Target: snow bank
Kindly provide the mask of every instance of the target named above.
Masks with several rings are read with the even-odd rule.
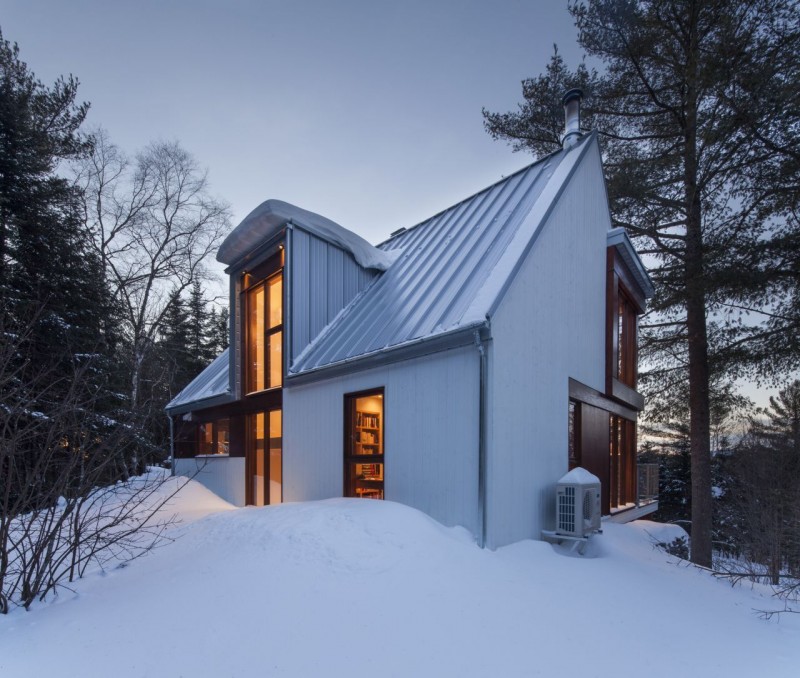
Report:
[[[463,528],[445,528],[418,511],[392,502],[341,499],[263,508],[231,509],[191,481],[170,508],[194,520],[174,530],[178,539],[125,568],[78,582],[74,594],[63,595],[59,602],[0,618],[0,674],[20,678],[45,675],[118,676],[348,676],[352,675],[421,676],[619,676],[620,659],[651,677],[685,675],[794,677],[800,664],[800,618],[785,614],[778,623],[762,621],[752,610],[777,606],[766,587],[734,589],[652,547],[652,534],[664,539],[675,531],[649,522],[630,525],[604,524],[604,534],[591,538],[592,558],[564,557],[556,548],[539,541],[526,541],[492,552],[479,549]]]

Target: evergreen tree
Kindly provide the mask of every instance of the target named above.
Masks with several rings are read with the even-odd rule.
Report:
[[[214,331],[215,341],[217,349],[217,353],[221,353],[227,348],[230,341],[229,315],[227,306],[223,306],[220,312],[214,327]]]
[[[75,104],[78,84],[74,78],[59,79],[49,88],[40,83],[19,58],[18,48],[2,38],[0,33],[0,297],[4,327],[26,327],[25,356],[33,370],[54,366],[65,376],[75,366],[94,359],[95,363],[87,374],[102,383],[108,376],[109,347],[105,334],[105,318],[113,311],[97,258],[93,251],[81,217],[79,191],[56,172],[61,161],[80,157],[89,151],[90,143],[78,132],[88,109],[88,104]],[[51,397],[58,398],[57,393],[51,389]]]
[[[749,432],[735,451],[732,463],[733,480],[731,489],[732,509],[739,522],[738,540],[742,551],[747,558],[766,567],[771,583],[779,584],[784,571],[800,576],[800,445],[800,381],[795,381],[770,400],[771,407],[761,412],[765,421],[752,420]]]
[[[116,423],[125,414],[114,395],[113,337],[108,335],[106,319],[114,312],[99,262],[83,224],[80,191],[58,173],[61,162],[82,157],[90,151],[90,143],[80,132],[89,104],[76,104],[78,82],[73,78],[59,79],[50,87],[43,85],[19,58],[19,49],[0,36],[0,335],[5,357],[4,373],[12,377],[0,382],[0,428],[6,432],[0,439],[0,496],[7,498],[23,492],[27,502],[45,501],[55,481],[69,489],[74,481],[58,477],[67,468],[84,476],[87,468],[68,464],[69,456],[81,452],[89,441],[105,440],[121,428]],[[127,472],[126,467],[99,461],[104,467],[94,476],[112,482]],[[53,449],[52,435],[57,434],[64,464],[41,462],[46,449]],[[59,422],[59,426],[36,426],[36,421]]]
[[[188,350],[189,354],[188,363],[190,371],[196,375],[210,363],[214,356],[210,335],[209,315],[203,295],[202,286],[200,280],[194,280],[192,284],[187,308],[188,312],[189,334]]]
[[[768,276],[758,255],[772,234],[770,217],[777,215],[776,185],[796,184],[797,174],[786,176],[771,170],[776,139],[785,146],[782,158],[800,150],[798,134],[773,132],[782,123],[782,106],[796,110],[800,104],[796,83],[784,88],[800,41],[795,3],[778,0],[586,0],[569,5],[579,30],[579,44],[607,67],[602,75],[583,66],[572,72],[556,53],[542,76],[522,82],[525,102],[519,112],[500,114],[484,111],[486,128],[495,138],[509,140],[515,148],[542,154],[557,149],[563,117],[555,95],[577,85],[586,91],[585,120],[601,133],[613,221],[627,230],[656,265],[652,273],[657,288],[652,307],[659,317],[643,322],[643,358],[650,367],[641,384],[649,396],[650,416],[679,409],[688,389],[692,479],[692,561],[710,567],[712,535],[711,390],[714,383],[724,384],[758,363],[753,348],[759,330],[742,314],[762,306]],[[772,91],[780,106],[751,105]]]
[[[166,382],[167,388],[166,398],[163,404],[173,397],[197,375],[193,353],[193,334],[194,328],[191,319],[191,315],[179,293],[174,292],[171,296],[165,312],[161,329],[158,355],[159,361],[164,363],[167,376]]]

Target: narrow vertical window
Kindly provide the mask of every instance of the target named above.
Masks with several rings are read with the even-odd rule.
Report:
[[[570,400],[568,414],[568,470],[571,470],[581,465],[580,436],[580,406],[575,400]]]
[[[282,499],[282,410],[273,410],[269,412],[269,464],[270,492],[269,503],[274,504],[281,503]]]
[[[617,378],[623,383],[633,388],[636,386],[637,346],[637,314],[635,306],[624,292],[620,288],[617,318],[617,339],[618,351]]]
[[[282,273],[279,272],[263,281],[251,286],[246,291],[246,313],[247,317],[245,351],[247,394],[255,393],[263,390],[282,386],[283,361],[282,356],[282,340],[283,298]]]
[[[384,406],[383,389],[345,396],[345,427],[344,496],[379,499],[384,499]]]

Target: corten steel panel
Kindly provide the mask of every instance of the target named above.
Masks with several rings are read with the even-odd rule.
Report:
[[[599,478],[601,483],[601,504],[603,516],[610,512],[609,503],[609,488],[610,478],[609,429],[610,425],[609,412],[586,404],[581,404],[581,463],[584,468]]]

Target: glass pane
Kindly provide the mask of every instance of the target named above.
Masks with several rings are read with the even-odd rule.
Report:
[[[282,275],[278,274],[266,282],[269,288],[268,294],[269,308],[268,312],[269,329],[276,327],[282,323]]]
[[[213,426],[211,422],[207,422],[199,425],[199,437],[198,454],[205,455],[213,453]]]
[[[274,410],[269,412],[269,477],[270,481],[269,486],[269,503],[274,504],[281,503],[282,499],[282,410]]]
[[[263,506],[265,502],[265,413],[259,413],[254,415],[250,415],[251,425],[251,430],[250,443],[253,447],[253,472],[252,485],[253,503],[257,506]]]
[[[268,339],[269,343],[269,387],[278,387],[282,385],[282,332],[279,332],[269,335]]]
[[[345,496],[378,499],[384,499],[384,486],[383,393],[376,392],[368,395],[354,396],[346,396],[346,419],[348,443],[345,450]]]
[[[229,419],[221,419],[216,422],[216,454],[229,454]]]
[[[355,433],[354,438],[355,446],[354,455],[378,455],[383,454],[382,445],[382,398],[378,395],[356,398],[356,410]]]
[[[265,386],[265,320],[264,313],[265,291],[263,284],[248,292],[247,308],[248,318],[247,353],[246,358],[248,369],[248,393],[263,390]]]

